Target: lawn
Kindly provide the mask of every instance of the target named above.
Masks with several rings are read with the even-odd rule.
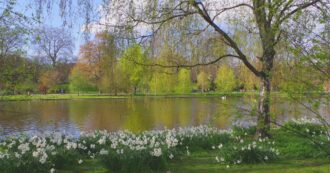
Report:
[[[279,160],[272,163],[262,164],[263,163],[257,164],[246,164],[234,166],[228,168],[224,165],[219,164],[215,161],[214,157],[210,157],[210,153],[197,154],[197,155],[193,154],[189,157],[185,158],[181,161],[175,163],[171,163],[169,168],[172,173],[216,173],[220,172],[227,173],[243,173],[241,172],[248,173],[281,173],[326,173],[330,172],[330,159],[326,159],[292,160]]]
[[[217,172],[226,173],[286,173],[330,173],[330,159],[314,159],[292,160],[282,160],[276,161],[272,163],[262,164],[246,164],[234,166],[228,168],[224,165],[219,164],[215,161],[214,157],[211,157],[212,153],[206,152],[202,152],[198,153],[194,153],[188,157],[184,157],[175,161],[171,162],[167,170],[162,172],[179,173],[219,173]],[[97,162],[98,161],[89,160],[81,166],[77,167],[66,168],[65,170],[59,170],[58,173],[107,173],[107,169]]]

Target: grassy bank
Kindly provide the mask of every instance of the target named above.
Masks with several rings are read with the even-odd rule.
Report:
[[[167,171],[160,171],[166,173],[170,172],[171,173],[231,173],[330,173],[330,159],[321,159],[285,160],[276,161],[272,163],[264,164],[246,164],[232,167],[228,168],[224,165],[217,164],[214,160],[214,157],[209,156],[213,154],[209,152],[203,152],[199,153],[194,153],[190,156],[169,164]],[[108,173],[108,170],[97,161],[93,160],[87,160],[85,165],[74,167],[68,167],[62,170],[58,170],[58,173],[70,173],[74,172],[79,173]]]
[[[226,173],[326,173],[330,172],[330,159],[316,159],[294,160],[290,160],[286,159],[272,162],[273,163],[261,164],[244,164],[237,166],[233,166],[228,168],[224,165],[220,165],[215,162],[213,157],[209,157],[206,155],[213,155],[210,153],[203,153],[202,156],[197,154],[185,159],[176,163],[171,163],[169,170],[173,173],[219,173],[217,172]]]
[[[79,138],[55,132],[36,135],[10,137],[0,141],[0,170],[5,170],[5,173],[28,172],[32,173],[49,172],[53,170],[62,173],[74,172],[85,173],[97,172],[101,173],[110,172],[124,173],[161,172],[181,173],[188,172],[203,172],[207,173],[218,172],[249,172],[253,173],[270,172],[303,172],[329,172],[330,166],[330,143],[327,133],[328,129],[304,119],[299,121],[288,122],[282,128],[273,128],[271,132],[272,138],[254,138],[256,127],[246,128],[236,127],[231,130],[220,130],[215,128],[204,126],[166,130],[148,131],[136,134],[124,131],[110,133],[105,131],[97,131],[81,134]],[[291,133],[298,130],[299,134]]]
[[[0,96],[0,101],[16,101],[35,100],[58,100],[77,99],[99,99],[118,98],[127,98],[131,96],[123,96],[125,95],[119,96],[102,95],[90,94],[84,94],[80,95],[74,94],[45,94],[47,95],[40,94],[37,94],[33,95],[14,95]]]
[[[48,94],[44,95],[44,94],[22,95],[10,95],[0,96],[0,101],[14,101],[35,100],[53,100],[74,99],[112,99],[121,98],[142,97],[178,97],[182,98],[189,97],[216,97],[229,96],[233,97],[252,96],[256,96],[259,94],[256,92],[232,92],[230,93],[201,93],[179,94],[156,94],[158,95],[150,94],[139,94],[131,95],[127,94],[113,95],[99,94],[95,93],[81,94],[80,95],[76,94]],[[273,95],[280,96],[285,96],[285,94],[274,92]]]

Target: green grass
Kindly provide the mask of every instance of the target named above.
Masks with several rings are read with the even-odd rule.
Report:
[[[272,163],[262,164],[246,164],[235,166],[229,168],[216,162],[214,157],[212,153],[208,152],[198,152],[188,156],[178,158],[170,163],[168,169],[163,172],[180,173],[219,173],[217,172],[226,173],[326,173],[330,172],[330,159],[321,159],[283,160],[276,161]],[[98,161],[94,160],[90,160],[84,162],[81,166],[77,167],[66,168],[63,170],[58,170],[57,173],[107,173],[107,169],[103,167]]]
[[[117,98],[127,98],[131,96],[118,96],[102,95],[86,94],[82,95],[72,94],[49,94],[45,95],[39,94],[35,94],[37,95],[16,95],[0,96],[0,100],[3,101],[15,101],[34,100],[55,100],[74,99],[98,99]]]
[[[232,92],[222,93],[218,92],[192,93],[180,94],[176,93],[162,94],[140,94],[142,93],[134,94],[124,94],[122,93],[117,95],[103,94],[100,95],[98,92],[91,92],[83,93],[79,95],[75,93],[73,94],[44,94],[22,95],[0,95],[0,101],[13,101],[36,100],[54,100],[59,99],[57,100],[66,99],[105,99],[120,98],[143,97],[176,97],[180,98],[197,97],[214,97],[229,96],[233,97],[254,96],[258,96],[258,91],[253,91],[249,92]],[[272,96],[284,97],[286,98],[290,97],[286,94],[288,93],[278,92],[271,92]],[[326,94],[330,94],[328,91],[327,93],[323,93]]]
[[[256,92],[241,92],[221,93],[210,92],[208,93],[200,93],[178,94],[159,94],[155,95],[151,94],[138,94],[132,95],[128,94],[110,95],[103,94],[99,95],[98,93],[86,93],[78,95],[78,94],[44,94],[22,95],[8,95],[0,96],[0,101],[14,101],[35,100],[53,100],[74,99],[112,99],[121,98],[142,97],[177,97],[181,98],[190,97],[212,97],[231,96],[235,97],[250,96],[256,96],[259,94]],[[284,96],[284,95],[280,93],[275,92],[272,94],[277,95],[279,95]]]
[[[197,157],[192,155],[191,157],[182,160],[175,163],[170,164],[169,170],[173,173],[201,173],[199,172],[208,173],[216,173],[220,172],[227,173],[284,173],[326,173],[330,172],[330,159],[321,159],[299,160],[282,160],[271,163],[263,164],[245,164],[228,168],[225,167],[227,166],[216,163],[214,157],[200,156]]]

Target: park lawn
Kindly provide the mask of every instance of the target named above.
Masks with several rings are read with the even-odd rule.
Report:
[[[169,169],[171,173],[219,173],[217,172],[226,173],[330,173],[330,159],[311,159],[295,160],[291,160],[281,159],[272,163],[249,164],[245,164],[234,166],[227,168],[226,165],[220,164],[216,162],[215,157],[209,155],[213,154],[207,153],[201,153],[197,154],[194,154],[179,161],[170,164]]]
[[[226,173],[330,173],[330,159],[314,159],[292,160],[279,160],[272,163],[258,164],[245,164],[234,166],[228,168],[224,165],[217,163],[211,153],[207,152],[201,152],[199,153],[192,153],[192,155],[183,157],[175,160],[169,164],[168,170],[162,171],[165,173],[219,173],[217,172]],[[66,168],[62,170],[56,171],[59,173],[107,173],[107,169],[101,166],[101,164],[96,160],[86,160],[82,165],[78,167]]]
[[[47,95],[40,94],[36,94],[34,95],[16,95],[0,96],[0,101],[15,101],[34,100],[57,100],[76,99],[96,99],[115,98],[126,98],[130,96],[115,96],[105,95],[87,94],[82,95],[74,94],[45,94]]]

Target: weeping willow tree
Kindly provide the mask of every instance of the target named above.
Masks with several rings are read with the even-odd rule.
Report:
[[[87,29],[99,28],[106,29],[118,34],[117,36],[129,40],[133,40],[141,42],[148,40],[152,43],[162,30],[162,28],[168,25],[174,25],[187,18],[202,22],[200,25],[191,25],[190,27],[182,28],[188,37],[198,35],[203,35],[205,32],[217,34],[221,43],[226,46],[226,51],[221,53],[216,58],[199,61],[181,62],[171,63],[171,65],[159,63],[146,63],[142,65],[165,67],[163,68],[190,68],[198,66],[214,64],[225,58],[236,59],[239,61],[260,80],[259,89],[259,96],[257,108],[257,136],[265,137],[269,135],[269,131],[271,122],[270,117],[270,102],[271,82],[273,74],[274,60],[278,58],[277,47],[288,35],[292,34],[292,30],[288,29],[299,19],[304,18],[304,13],[320,13],[320,11],[329,11],[329,0],[240,0],[234,1],[224,0],[220,1],[214,0],[114,0],[110,1],[104,0],[100,12],[101,18],[96,22],[92,22],[92,17],[95,12],[95,8],[92,0],[77,0],[84,13],[85,19]],[[232,20],[236,21],[237,28],[244,29],[245,32],[256,37],[262,53],[256,52],[245,52],[242,45],[233,35],[233,28],[230,24]],[[60,0],[63,17],[73,8],[72,4],[73,0]],[[51,2],[49,0],[39,0],[39,7]],[[252,60],[257,62],[261,67],[258,67],[251,63]],[[180,38],[175,36],[177,32],[173,32],[174,38]],[[131,44],[128,40],[126,43]]]

